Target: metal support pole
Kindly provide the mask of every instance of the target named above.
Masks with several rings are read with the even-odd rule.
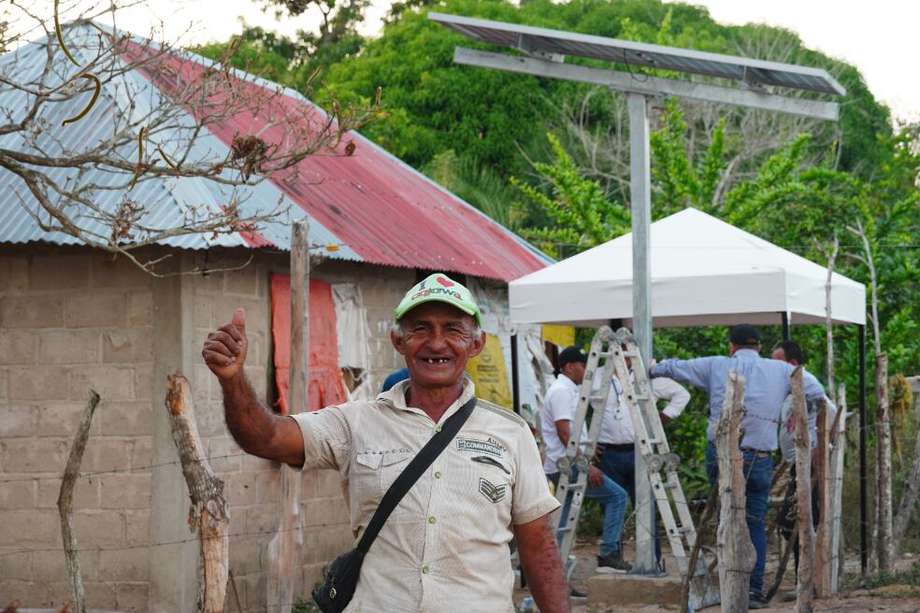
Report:
[[[787,312],[781,312],[782,324],[782,328],[783,340],[787,341],[791,340],[790,330],[790,326],[789,317]]]
[[[633,275],[633,330],[639,350],[645,364],[649,364],[652,354],[650,248],[649,242],[650,228],[650,149],[647,101],[646,96],[632,93],[627,96],[630,125],[630,179]],[[654,574],[659,571],[654,548],[656,525],[656,517],[647,468],[637,447],[635,463],[636,512],[636,555],[633,571],[638,574]]]
[[[858,363],[859,385],[859,472],[860,494],[860,547],[861,571],[864,576],[868,573],[868,531],[867,488],[867,432],[868,428],[866,412],[866,326],[860,324],[858,336]]]
[[[511,366],[512,387],[513,409],[516,414],[520,414],[521,410],[519,373],[518,360],[518,335],[515,333],[510,336]]]

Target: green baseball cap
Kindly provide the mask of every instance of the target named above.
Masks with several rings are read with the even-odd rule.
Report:
[[[479,307],[474,300],[470,291],[463,285],[451,279],[442,273],[434,273],[414,286],[408,291],[394,311],[394,316],[397,322],[410,310],[421,304],[434,301],[440,301],[451,305],[465,313],[474,317],[477,325],[481,327],[481,316]]]

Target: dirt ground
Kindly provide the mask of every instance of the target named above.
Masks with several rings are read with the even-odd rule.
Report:
[[[840,594],[832,598],[816,600],[814,611],[819,612],[861,613],[866,612],[901,613],[920,613],[920,587],[904,585],[890,585],[872,590],[856,590]],[[677,606],[655,605],[629,607],[621,605],[614,606],[601,603],[588,604],[587,599],[575,599],[573,603],[573,613],[672,613],[679,610]],[[572,585],[587,592],[587,579],[594,575],[596,568],[595,558],[597,546],[580,542],[575,549],[577,562],[572,579]],[[760,610],[772,613],[794,611],[795,602],[780,602],[782,595],[795,589],[795,573],[790,567],[785,574],[783,583],[770,608]],[[772,581],[779,562],[774,558],[767,561],[766,582]],[[517,589],[513,600],[517,606],[529,592],[525,589]],[[677,566],[675,561],[665,556],[666,566],[669,572],[676,573]],[[847,572],[859,573],[858,561],[848,561]],[[633,559],[633,553],[626,544],[625,558]],[[908,567],[917,559],[900,561],[903,566]],[[720,610],[717,605],[703,610],[716,613]]]

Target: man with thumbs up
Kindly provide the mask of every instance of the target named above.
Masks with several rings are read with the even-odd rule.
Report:
[[[367,553],[348,612],[373,611],[513,612],[512,591],[514,580],[508,544],[516,539],[522,566],[537,605],[545,613],[569,611],[568,590],[548,515],[559,506],[549,492],[536,444],[526,423],[512,412],[480,400],[459,431],[397,505]],[[235,440],[246,452],[306,469],[337,469],[345,485],[351,524],[356,540],[367,527],[384,494],[420,449],[440,430],[443,423],[475,397],[474,385],[464,373],[467,361],[481,351],[484,343],[479,309],[467,287],[438,272],[412,287],[396,308],[389,340],[405,360],[411,376],[371,401],[357,401],[291,416],[279,416],[261,405],[243,373],[247,349],[245,313],[238,308],[230,322],[208,335],[201,354],[223,389],[226,423]]]

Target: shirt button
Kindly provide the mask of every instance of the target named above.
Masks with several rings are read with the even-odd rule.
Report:
[[[436,479],[440,479],[442,475],[443,474],[439,471],[434,472],[434,476]]]
[[[436,434],[437,433],[441,432],[442,428],[442,426],[441,425],[437,425],[435,429]]]
[[[421,570],[423,574],[428,574],[430,570],[428,565],[424,565]]]
[[[429,524],[435,524],[437,520],[436,519],[434,516],[429,516],[428,521]]]

